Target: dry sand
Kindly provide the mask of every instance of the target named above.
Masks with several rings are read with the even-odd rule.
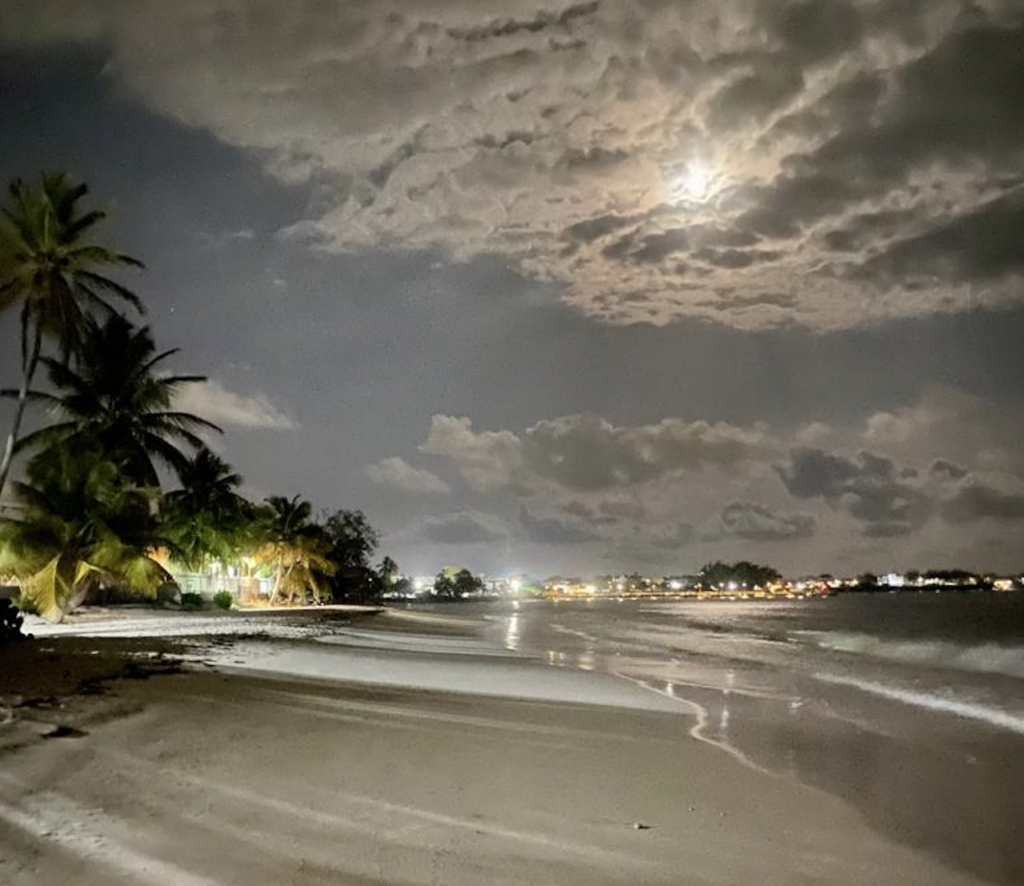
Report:
[[[138,644],[118,648],[115,640],[51,640],[48,667],[65,681],[40,686],[59,701],[13,708],[33,695],[15,691],[18,671],[4,650],[5,750],[0,757],[0,883],[10,886],[139,886],[258,886],[262,884],[587,884],[919,884],[933,886],[976,882],[872,831],[849,806],[811,788],[753,771],[720,750],[690,737],[693,720],[688,714],[422,691],[294,678],[194,672],[109,683],[105,694],[95,695],[96,677],[123,673],[123,652],[139,652]],[[65,657],[82,652],[70,642],[97,648],[88,697],[72,695],[80,670]],[[39,640],[33,652],[19,652],[23,682],[28,687]],[[43,740],[56,723],[85,734]],[[472,655],[462,655],[466,669],[483,665]],[[146,665],[166,670],[166,659],[149,658]],[[413,653],[395,653],[408,664],[418,661]]]

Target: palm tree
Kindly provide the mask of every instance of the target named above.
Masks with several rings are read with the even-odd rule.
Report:
[[[204,446],[183,465],[179,475],[183,487],[164,496],[163,513],[167,531],[178,549],[182,564],[191,570],[199,570],[211,559],[230,560],[235,558],[241,545],[242,538],[252,519],[252,505],[236,492],[243,480],[228,464]]]
[[[0,570],[17,576],[24,598],[46,619],[59,622],[84,597],[92,583],[102,580],[126,584],[135,590],[151,595],[172,577],[151,557],[155,549],[169,545],[156,534],[156,524],[150,508],[151,493],[129,483],[119,465],[93,450],[60,449],[33,459],[28,466],[28,482],[16,482],[13,487],[24,512],[19,519],[0,518]]]
[[[264,540],[255,555],[257,561],[274,570],[275,579],[271,600],[276,601],[286,594],[289,604],[297,597],[304,598],[307,590],[311,591],[316,602],[320,601],[322,580],[336,573],[337,567],[328,557],[329,545],[320,528],[311,521],[312,505],[296,496],[291,499],[275,496],[267,499],[263,530]]]
[[[112,313],[111,295],[142,311],[141,303],[134,293],[100,272],[109,265],[141,265],[140,261],[89,240],[90,232],[106,215],[98,211],[82,212],[78,204],[88,191],[86,185],[73,183],[64,173],[43,174],[34,188],[17,179],[9,185],[8,204],[3,208],[0,229],[0,311],[21,301],[21,355],[22,377],[14,417],[0,465],[0,494],[6,484],[29,392],[41,354],[43,335],[53,337],[64,360],[76,349],[87,312],[95,308]]]
[[[397,563],[389,556],[385,556],[381,562],[378,571],[379,578],[384,590],[390,590],[395,583],[399,580],[400,573]]]
[[[80,344],[72,366],[50,357],[40,358],[57,393],[28,391],[28,399],[51,408],[62,420],[23,437],[15,448],[94,447],[123,463],[133,480],[154,487],[160,486],[154,457],[181,472],[188,468],[188,457],[175,445],[179,440],[198,450],[206,446],[196,432],[204,429],[221,432],[217,426],[197,416],[172,409],[174,397],[184,385],[206,381],[203,375],[159,375],[156,371],[159,364],[177,352],[176,348],[158,354],[148,327],[135,328],[122,315],[112,314],[102,323],[91,317],[84,321]]]

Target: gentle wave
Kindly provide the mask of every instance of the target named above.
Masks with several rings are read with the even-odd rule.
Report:
[[[937,695],[909,690],[886,684],[829,674],[820,673],[815,675],[815,679],[825,683],[852,687],[862,691],[917,707],[985,722],[997,727],[1024,735],[1024,716],[1017,715],[1004,710],[979,703],[942,695]]]
[[[965,645],[947,641],[925,641],[884,638],[864,633],[797,631],[796,635],[811,638],[820,648],[925,666],[984,673],[994,673],[1024,679],[1024,647],[989,643]]]

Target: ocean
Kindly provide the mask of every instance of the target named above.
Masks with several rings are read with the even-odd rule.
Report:
[[[745,764],[813,786],[853,804],[873,827],[996,884],[1024,884],[1024,594],[960,594],[904,593],[861,595],[779,602],[538,601],[479,608],[492,642],[557,666],[607,672],[690,706],[698,718],[693,736],[716,745]]]

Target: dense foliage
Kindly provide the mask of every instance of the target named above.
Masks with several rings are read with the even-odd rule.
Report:
[[[463,568],[456,570],[444,570],[436,576],[434,583],[434,591],[436,596],[442,600],[453,602],[477,595],[483,591],[484,584],[481,578],[473,575],[468,569]]]
[[[729,564],[718,561],[704,565],[700,571],[699,579],[702,586],[709,589],[730,590],[764,587],[781,579],[781,574],[774,568],[745,561]]]
[[[24,479],[10,484],[17,504],[0,517],[0,576],[13,577],[20,586],[19,606],[58,621],[92,591],[119,589],[153,597],[163,585],[173,585],[175,572],[210,572],[249,580],[270,579],[272,603],[373,601],[398,572],[387,558],[380,574],[369,565],[379,539],[361,510],[339,510],[314,521],[310,502],[274,495],[258,506],[241,495],[242,477],[208,447],[204,435],[221,432],[212,422],[174,407],[181,390],[206,380],[203,376],[171,374],[163,366],[178,350],[158,351],[149,327],[139,327],[115,310],[111,296],[142,311],[138,296],[100,271],[139,262],[89,239],[104,214],[79,208],[88,189],[59,174],[42,176],[36,188],[18,181],[11,185],[0,228],[0,309],[21,305],[21,385],[2,394],[17,401],[14,420],[0,468],[1,494],[14,456],[25,456]],[[43,406],[42,425],[24,437],[19,436],[27,406]],[[204,598],[192,592],[179,595],[184,607],[200,606]],[[230,609],[233,596],[224,590],[213,598],[216,605]],[[39,364],[46,368],[46,385],[38,390],[33,384]]]

